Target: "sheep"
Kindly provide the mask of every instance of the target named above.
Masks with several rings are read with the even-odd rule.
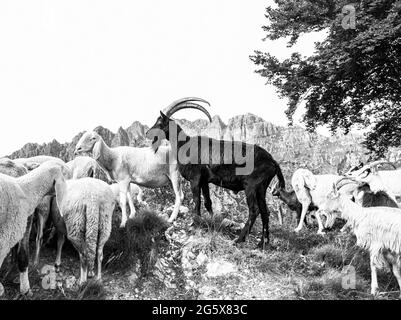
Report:
[[[61,165],[65,165],[64,161],[58,158],[52,156],[42,155],[38,155],[40,156],[36,156],[28,158],[22,158],[14,159],[13,162],[19,165],[22,165],[30,171],[36,168],[40,165],[46,162],[50,161],[59,163]]]
[[[70,180],[60,179],[56,181],[55,187],[57,204],[66,226],[67,236],[79,254],[81,266],[79,284],[81,285],[87,281],[88,273],[94,269],[95,258],[97,255],[97,274],[96,279],[101,281],[101,266],[103,258],[103,248],[110,236],[112,224],[112,216],[115,205],[115,198],[111,189],[108,184],[100,180],[92,178],[84,178],[76,180]]]
[[[37,228],[36,249],[34,261],[34,265],[39,265],[40,249],[42,244],[43,234],[43,229],[46,222],[49,217],[51,218],[54,226],[57,239],[57,248],[55,264],[55,268],[56,272],[59,272],[61,265],[61,255],[63,246],[65,241],[66,231],[66,227],[64,221],[60,215],[54,196],[45,197],[40,205],[36,208],[37,214]],[[98,164],[95,160],[90,157],[77,157],[66,164],[66,168],[70,171],[69,179],[78,179],[86,177],[92,177],[100,179],[108,183],[111,183],[110,178]],[[42,159],[47,159],[47,156]]]
[[[92,153],[93,158],[97,160],[102,167],[110,174],[111,178],[118,182],[120,189],[120,205],[122,212],[121,227],[125,227],[127,219],[126,206],[128,189],[131,182],[141,186],[153,188],[165,186],[171,181],[175,195],[175,203],[173,211],[168,221],[171,223],[176,219],[184,196],[182,190],[176,159],[172,151],[170,146],[161,146],[156,154],[151,147],[138,148],[125,146],[112,148],[108,147],[100,135],[94,131],[85,133],[78,142],[75,150],[75,154],[88,153]],[[128,201],[131,213],[130,218],[134,216],[135,210],[131,197],[128,197]]]
[[[189,137],[183,130],[171,117],[179,110],[188,108],[197,109],[206,114],[211,122],[211,117],[208,111],[196,102],[209,103],[201,98],[185,98],[176,101],[169,105],[160,115],[153,126],[147,133],[147,137],[153,141],[152,146],[155,152],[161,148],[162,139],[167,139],[170,143],[173,153],[177,157],[179,173],[190,182],[195,206],[195,213],[200,216],[201,190],[203,194],[207,211],[213,215],[209,189],[209,183],[237,192],[244,190],[246,195],[249,212],[249,217],[236,242],[237,243],[243,242],[250,231],[260,211],[263,223],[262,241],[258,244],[263,248],[269,241],[269,213],[266,203],[266,191],[273,177],[277,175],[281,187],[285,188],[285,182],[279,165],[267,151],[259,146],[237,141],[228,141],[218,140],[203,136]]]
[[[30,216],[27,221],[27,226],[22,240],[18,244],[17,246],[13,248],[13,252],[16,257],[18,268],[21,275],[27,270],[29,263],[29,239],[33,218],[34,217]],[[28,173],[28,170],[24,166],[16,164],[15,162],[7,158],[2,158],[0,161],[0,173],[16,178],[24,175]],[[25,293],[30,294],[29,292],[25,292],[25,288],[20,287],[20,291]],[[1,291],[0,294],[1,297]]]
[[[103,170],[96,160],[88,156],[76,156],[73,160],[69,161],[66,165],[71,171],[71,179],[79,179],[85,177],[91,177],[102,180],[109,184],[113,183],[113,181],[105,170]]]
[[[49,162],[43,164],[36,169],[20,177],[14,178],[0,173],[0,267],[9,251],[13,247],[23,238],[26,231],[28,218],[33,214],[34,210],[42,200],[44,196],[52,192],[56,180],[66,173],[58,162]],[[28,267],[24,272],[20,273],[20,290],[22,294],[26,294],[30,292],[30,288],[28,276]],[[4,292],[4,287],[0,284],[0,293]]]
[[[375,296],[378,292],[377,269],[386,266],[390,266],[401,290],[401,209],[388,207],[370,207],[364,208],[353,202],[346,196],[340,194],[334,183],[332,192],[327,195],[325,202],[322,203],[319,210],[322,210],[322,214],[326,216],[326,227],[330,227],[333,225],[335,218],[339,215],[351,225],[357,238],[357,245],[368,250],[370,254],[371,278],[371,294]]]
[[[370,187],[373,192],[384,191],[396,201],[396,197],[401,197],[401,168],[397,169],[393,164],[387,161],[382,160],[380,161],[376,161],[367,165],[356,171],[352,172],[349,176],[357,180],[357,181],[367,183]],[[389,164],[396,170],[378,170],[377,167],[380,164]]]

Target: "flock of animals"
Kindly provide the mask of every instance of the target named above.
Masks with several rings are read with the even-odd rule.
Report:
[[[237,141],[228,142],[236,150],[246,151],[252,149],[253,170],[248,174],[238,174],[237,170],[244,167],[231,151],[230,155],[224,147],[227,142],[202,136],[189,137],[172,117],[178,111],[184,109],[198,109],[211,120],[210,114],[203,105],[209,102],[199,98],[184,98],[174,102],[162,111],[147,135],[152,141],[152,146],[143,148],[127,147],[109,147],[98,133],[89,131],[83,134],[76,146],[75,159],[67,163],[57,158],[44,156],[11,160],[7,158],[0,159],[0,267],[10,250],[16,255],[20,278],[20,294],[31,294],[28,276],[29,254],[29,239],[34,215],[36,218],[36,248],[33,265],[38,265],[45,221],[51,218],[57,234],[56,268],[60,269],[62,248],[66,237],[70,240],[80,256],[80,284],[86,283],[88,277],[94,276],[95,262],[97,266],[96,279],[101,280],[103,248],[111,233],[112,216],[116,203],[122,208],[121,227],[127,223],[127,202],[130,209],[130,218],[135,216],[134,200],[143,203],[141,187],[155,188],[172,184],[175,195],[175,205],[168,222],[173,222],[178,215],[184,196],[180,182],[182,177],[189,181],[196,214],[200,215],[201,193],[207,212],[213,214],[209,183],[235,192],[244,191],[249,211],[249,217],[236,242],[244,242],[260,213],[263,225],[260,246],[263,250],[269,242],[269,211],[265,201],[267,190],[287,204],[290,209],[296,211],[298,223],[295,233],[303,228],[307,212],[315,211],[319,234],[324,234],[324,228],[331,228],[336,217],[348,221],[342,230],[352,229],[357,238],[357,244],[369,250],[371,269],[371,294],[378,294],[377,269],[386,265],[390,266],[401,288],[401,212],[396,201],[401,195],[401,169],[380,172],[377,168],[385,161],[378,161],[350,169],[344,176],[332,175],[315,175],[307,169],[298,169],[293,174],[291,182],[293,191],[288,192],[280,166],[267,151],[259,146]],[[191,151],[184,162],[179,157],[180,150],[184,148]],[[163,132],[163,138],[171,142],[163,145],[159,134],[155,136],[154,131]],[[181,136],[177,142],[172,138],[173,134]],[[5,292],[0,282],[0,296]],[[217,153],[212,146],[220,146]],[[171,128],[178,131],[173,133]]]

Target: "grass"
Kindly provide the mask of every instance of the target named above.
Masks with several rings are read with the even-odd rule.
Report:
[[[201,218],[190,214],[180,216],[171,228],[174,234],[184,232],[191,239],[185,243],[174,242],[167,244],[163,237],[166,226],[159,216],[150,214],[150,220],[146,221],[144,216],[140,215],[136,221],[130,222],[124,230],[119,229],[120,212],[114,215],[112,235],[105,248],[103,284],[92,282],[80,290],[76,288],[46,291],[41,289],[40,285],[42,278],[38,270],[30,270],[30,278],[34,293],[33,299],[175,299],[314,299],[374,299],[370,294],[370,270],[368,253],[355,245],[356,241],[355,236],[340,233],[341,222],[324,236],[317,235],[317,228],[314,224],[297,234],[292,230],[296,227],[292,217],[292,212],[283,210],[283,225],[279,225],[275,214],[271,214],[270,225],[270,245],[268,250],[262,251],[257,248],[261,232],[261,220],[259,216],[245,243],[234,245],[234,241],[247,216],[243,200],[240,195],[217,194],[223,198],[230,200],[222,213],[211,216],[204,211]],[[147,268],[146,263],[142,265],[143,272],[138,272],[141,259],[150,262],[149,253],[153,249],[157,249],[154,257],[165,257],[174,273],[173,287],[168,287]],[[173,194],[167,188],[159,190],[146,190],[145,196],[153,211],[162,212],[172,204]],[[394,299],[398,297],[398,284],[390,272],[379,271],[380,299]],[[67,246],[63,253],[63,262],[62,271],[67,276],[79,277],[79,261],[75,250]],[[9,266],[8,260],[0,270],[0,280],[6,288],[6,298],[13,299],[18,298],[18,285],[12,282],[18,274],[15,270],[4,278]],[[192,274],[188,276],[182,265],[183,246],[197,257],[201,251],[207,256],[207,261],[194,268]],[[212,278],[207,276],[207,263],[223,261],[233,265],[235,271]],[[343,285],[345,268],[350,266],[355,269],[355,289],[346,289]],[[55,257],[55,247],[48,246],[43,249],[41,263],[52,265]],[[192,203],[186,199],[185,205],[192,208]],[[190,279],[195,285],[188,285]]]

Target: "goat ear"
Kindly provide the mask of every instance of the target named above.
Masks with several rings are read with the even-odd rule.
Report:
[[[92,153],[94,159],[96,160],[100,159],[102,149],[101,151],[101,147],[102,148],[100,141],[96,142],[93,148]]]
[[[168,119],[168,117],[161,111],[160,110],[160,114],[163,119]]]

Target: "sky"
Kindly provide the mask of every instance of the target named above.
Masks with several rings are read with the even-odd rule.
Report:
[[[210,114],[221,116],[224,122],[236,115],[251,112],[277,125],[286,125],[286,100],[281,100],[273,87],[265,85],[266,80],[254,72],[256,67],[249,58],[254,50],[269,52],[281,59],[288,58],[293,51],[298,51],[305,55],[313,54],[315,41],[322,41],[322,34],[313,34],[302,37],[295,47],[287,48],[286,41],[262,41],[265,35],[261,27],[266,24],[265,9],[272,1],[264,0],[206,0],[198,1],[188,0],[106,1],[71,0],[67,1],[53,0],[1,0],[0,5],[0,112],[0,156],[11,153],[28,142],[44,143],[55,139],[62,143],[70,140],[79,132],[102,125],[115,132],[121,126],[125,128],[136,120],[151,126],[162,109],[176,99],[189,96],[202,97],[211,103]],[[204,117],[200,112],[184,110],[175,117],[193,119]]]

